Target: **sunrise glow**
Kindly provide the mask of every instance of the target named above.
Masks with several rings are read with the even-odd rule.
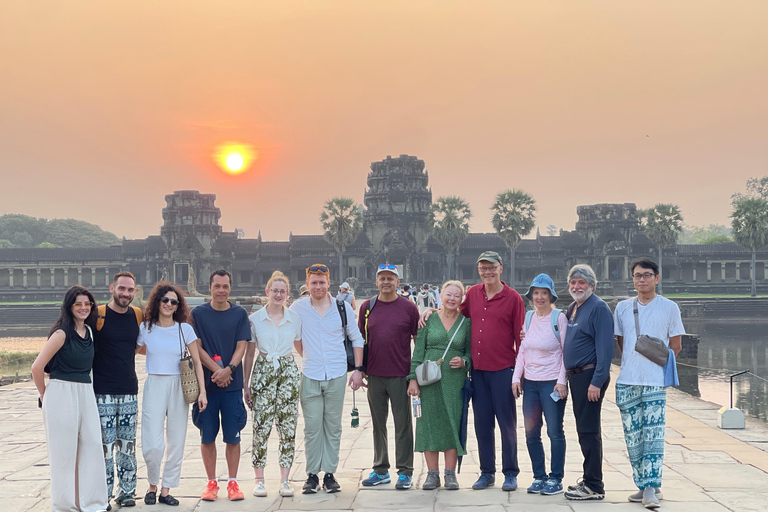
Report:
[[[221,144],[217,147],[213,155],[214,160],[221,169],[228,174],[237,175],[246,172],[257,158],[257,154],[252,145],[234,142],[229,142]]]

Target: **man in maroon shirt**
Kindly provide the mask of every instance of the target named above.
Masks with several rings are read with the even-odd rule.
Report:
[[[373,472],[361,483],[365,486],[373,486],[390,482],[387,433],[387,420],[390,402],[395,426],[395,449],[398,474],[397,489],[409,489],[412,485],[414,451],[412,423],[409,398],[407,394],[408,382],[406,377],[410,373],[411,341],[417,334],[419,315],[418,309],[414,303],[398,294],[399,272],[395,265],[380,265],[377,271],[376,280],[379,293],[371,307],[372,300],[367,300],[361,304],[358,325],[368,347],[368,358],[365,370],[368,377],[368,398],[373,426],[374,450]]]
[[[515,400],[511,387],[516,357],[520,344],[520,333],[524,319],[524,304],[519,294],[500,280],[503,269],[501,256],[493,251],[486,251],[480,255],[477,261],[479,274],[483,282],[468,289],[460,311],[472,321],[471,343],[474,425],[478,443],[481,474],[472,489],[484,489],[495,484],[495,421],[499,424],[502,446],[502,469],[505,479],[502,489],[507,492],[516,490],[519,470],[517,454],[516,413]]]

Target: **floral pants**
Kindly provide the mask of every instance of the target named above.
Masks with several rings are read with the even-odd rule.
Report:
[[[658,386],[645,386],[616,384],[616,403],[620,410],[627,449],[632,468],[634,484],[641,490],[649,486],[657,488],[661,486],[663,459],[664,459],[666,394],[666,388]]]
[[[292,357],[283,357],[270,361],[263,357],[258,357],[255,363],[251,381],[251,389],[253,405],[253,432],[252,465],[259,468],[266,467],[267,445],[274,421],[280,438],[279,463],[280,467],[292,467],[295,450],[295,438],[298,413],[299,390],[300,374]]]

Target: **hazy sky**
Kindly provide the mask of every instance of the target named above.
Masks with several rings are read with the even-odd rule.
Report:
[[[224,229],[244,228],[246,236],[285,241],[289,234],[320,233],[318,215],[326,198],[344,194],[362,203],[370,162],[405,153],[425,159],[434,196],[457,194],[468,200],[474,212],[472,231],[491,231],[489,207],[497,191],[520,187],[538,200],[537,225],[573,229],[577,205],[604,202],[634,202],[645,208],[661,201],[678,203],[688,224],[729,223],[730,194],[743,190],[746,179],[768,173],[768,1],[583,1],[351,1],[52,1],[3,0],[0,13],[0,212],[87,219],[121,236],[136,238],[159,233],[164,195],[185,188],[216,194]],[[252,144],[260,157],[246,174],[232,177],[219,170],[210,155],[225,140]]]

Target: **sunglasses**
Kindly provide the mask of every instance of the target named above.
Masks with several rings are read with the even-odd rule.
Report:
[[[93,302],[88,301],[90,302],[75,302],[73,305],[74,307],[79,308],[85,307],[92,308],[94,304],[93,303]]]
[[[386,264],[381,264],[383,265],[379,265],[378,268],[380,270],[395,270],[397,269],[396,265]]]
[[[172,306],[175,306],[179,304],[179,301],[175,299],[170,298],[170,297],[165,296],[161,298],[160,301],[165,304],[169,302],[170,302]]]
[[[323,265],[313,265],[308,268],[308,272],[313,273],[317,272],[322,273],[327,273],[329,270],[327,266]]]

